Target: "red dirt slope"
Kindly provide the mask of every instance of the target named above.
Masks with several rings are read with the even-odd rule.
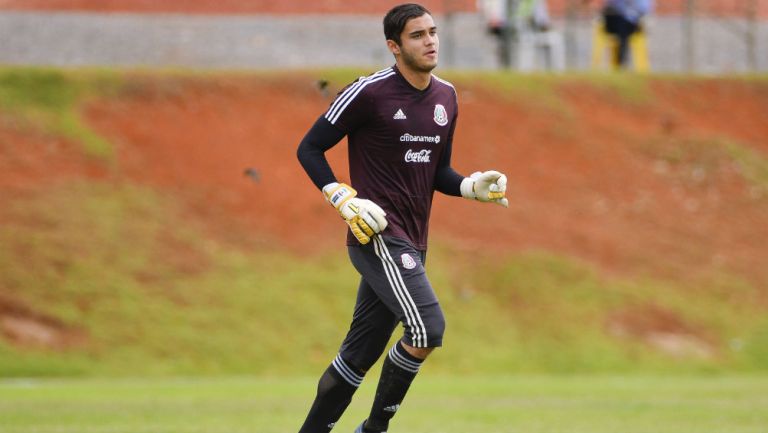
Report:
[[[504,94],[479,84],[458,83],[461,112],[454,149],[454,165],[461,173],[494,168],[509,174],[510,210],[437,195],[433,211],[431,239],[461,249],[487,248],[500,253],[534,249],[546,249],[579,257],[611,272],[650,273],[675,278],[693,278],[721,269],[734,272],[768,288],[768,190],[746,180],[749,167],[735,160],[727,147],[735,142],[768,159],[768,85],[757,81],[649,79],[648,101],[630,102],[607,87],[590,85],[586,81],[563,80],[551,98],[523,92]],[[75,146],[0,124],[0,143],[25,142],[38,153],[27,154],[18,146],[0,151],[0,187],[4,196],[28,188],[85,176],[142,183],[159,188],[186,201],[191,214],[208,221],[213,230],[235,237],[255,234],[278,247],[313,254],[341,246],[345,227],[304,174],[295,158],[296,143],[331,100],[313,86],[316,76],[295,73],[289,76],[238,76],[174,77],[146,74],[132,78],[121,98],[93,102],[83,113],[94,128],[115,143],[119,156],[112,170],[79,155]],[[344,180],[345,144],[329,152],[331,163]]]

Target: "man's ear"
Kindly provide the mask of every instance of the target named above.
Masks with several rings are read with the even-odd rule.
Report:
[[[400,48],[398,44],[393,40],[387,40],[387,44],[388,48],[393,55],[399,55],[400,53]]]

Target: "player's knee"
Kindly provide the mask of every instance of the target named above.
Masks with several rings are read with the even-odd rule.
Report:
[[[437,310],[425,323],[425,327],[414,333],[412,344],[407,344],[414,350],[409,352],[415,356],[423,359],[436,348],[442,346],[443,336],[445,331],[446,325],[444,317],[441,311]]]
[[[426,330],[427,332],[427,347],[435,348],[441,346],[446,327],[446,323],[445,318],[441,310],[437,310],[433,317],[430,318],[429,325]]]
[[[443,337],[445,331],[446,325],[444,317],[441,313],[439,316],[432,320],[429,327],[427,328],[426,333],[427,347],[432,348],[440,347],[442,345]]]
[[[435,348],[431,347],[422,348],[410,346],[404,343],[403,348],[412,356],[418,359],[425,360],[429,355]]]
[[[436,303],[420,310],[420,314],[415,321],[410,322],[402,342],[408,346],[413,348],[432,349],[442,346],[443,337],[446,327],[445,317],[438,303]]]

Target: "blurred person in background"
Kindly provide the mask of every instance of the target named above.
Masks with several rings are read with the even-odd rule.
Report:
[[[501,35],[506,27],[511,26],[516,27],[521,26],[526,31],[547,31],[551,26],[547,2],[546,0],[478,0],[477,6],[486,21],[489,33],[497,36]],[[517,20],[517,24],[511,22]]]
[[[643,32],[642,19],[647,15],[652,12],[654,5],[654,0],[604,0],[601,11],[605,32],[616,39],[616,47],[613,53],[613,64],[618,68],[626,68],[628,58],[630,38],[636,33]]]
[[[498,40],[498,55],[501,65],[505,67],[513,66],[515,54],[519,40],[526,34],[542,33],[550,31],[551,25],[548,7],[546,0],[478,0],[477,7],[486,23],[488,32]]]

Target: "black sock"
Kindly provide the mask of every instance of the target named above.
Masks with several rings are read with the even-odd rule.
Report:
[[[385,432],[388,428],[389,421],[394,416],[405,396],[423,361],[409,354],[398,341],[389,352],[383,364],[381,375],[370,415],[365,423],[364,430],[368,432]]]
[[[316,398],[303,425],[298,433],[329,433],[351,401],[353,395],[362,381],[364,374],[356,368],[342,359],[339,354],[321,377],[319,381]]]

